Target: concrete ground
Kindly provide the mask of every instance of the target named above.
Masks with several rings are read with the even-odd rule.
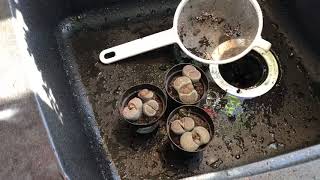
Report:
[[[0,179],[4,179],[8,180],[15,179],[33,179],[37,180],[50,179],[63,179],[59,172],[57,164],[46,134],[32,91],[28,87],[24,63],[18,52],[13,29],[11,23],[9,10],[7,0],[0,0],[0,67],[0,158]],[[293,179],[320,179],[320,159],[309,163],[251,177],[242,179]]]
[[[0,179],[12,179],[16,180],[21,179],[31,180],[32,179],[49,179],[51,180],[62,179],[50,145],[48,141],[47,135],[39,114],[33,93],[29,90],[24,69],[24,63],[19,54],[14,33],[10,19],[10,12],[8,6],[7,0],[0,0],[0,59],[1,63],[0,68],[0,152]]]

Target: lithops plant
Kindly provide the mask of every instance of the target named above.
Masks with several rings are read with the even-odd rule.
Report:
[[[199,97],[199,95],[195,89],[194,89],[189,93],[185,94],[183,93],[179,93],[179,98],[181,101],[182,102],[186,104],[192,104],[196,103]]]
[[[178,93],[179,94],[179,98],[183,103],[188,104],[195,104],[199,97],[199,95],[196,90],[195,90],[191,80],[187,77],[186,76],[183,76],[176,78],[173,84],[173,85],[175,89]]]
[[[138,94],[138,97],[145,101],[151,100],[154,96],[154,92],[150,90],[146,89],[142,89],[144,90],[140,90]]]
[[[189,152],[193,152],[197,150],[201,145],[204,145],[209,143],[211,137],[209,131],[205,128],[200,126],[196,126],[192,131],[193,132],[185,132],[180,138],[180,144],[183,149]]]
[[[209,143],[210,139],[210,135],[209,131],[205,128],[201,126],[198,126],[194,128],[192,132],[194,136],[194,141],[201,146],[202,145]]]
[[[179,92],[179,90],[183,87],[187,85],[188,86],[190,86],[190,84],[193,88],[192,81],[190,80],[191,79],[185,76],[181,76],[181,77],[176,78],[173,83],[173,86],[176,91]]]
[[[154,117],[159,109],[159,103],[157,101],[153,100],[151,100],[147,101],[147,102],[143,104],[143,112],[146,116],[150,117]]]
[[[200,71],[197,70],[194,66],[190,65],[186,65],[186,67],[185,65],[182,71],[183,75],[187,77],[193,82],[199,82],[200,78],[201,80],[201,75]]]
[[[129,101],[127,106],[123,109],[122,114],[124,118],[130,120],[134,121],[139,119],[141,117],[142,113],[142,108],[143,104],[141,99],[137,98],[134,98]]]
[[[191,132],[185,132],[180,138],[180,144],[183,149],[189,152],[193,152],[197,150],[198,149],[200,145],[195,142],[193,137],[193,133]]]
[[[184,133],[188,131],[190,131],[194,128],[195,124],[194,120],[192,118],[188,117],[184,117],[184,118],[177,120],[173,121],[170,126],[171,131],[178,135],[182,135]]]
[[[170,128],[172,131],[173,132],[178,135],[181,135],[186,132],[181,124],[180,120],[176,120],[172,122],[170,126]]]

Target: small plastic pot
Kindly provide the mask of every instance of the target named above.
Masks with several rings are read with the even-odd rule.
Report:
[[[195,105],[199,106],[205,103],[207,96],[207,92],[209,87],[209,83],[208,78],[205,73],[202,69],[192,64],[187,63],[184,63],[176,65],[169,70],[166,75],[165,80],[165,88],[167,95],[168,99],[168,103],[169,107],[167,108],[173,109],[180,106],[185,105]],[[195,67],[201,74],[200,84],[201,83],[202,83],[204,90],[202,97],[200,97],[198,101],[193,104],[186,104],[182,102],[178,99],[174,98],[172,94],[170,93],[169,92],[170,82],[171,84],[172,79],[178,76],[182,76],[182,69],[187,65],[191,65]]]
[[[196,106],[192,105],[185,105],[177,108],[171,112],[167,119],[166,127],[167,133],[168,136],[170,140],[171,146],[174,150],[182,152],[185,155],[194,155],[205,150],[213,138],[214,132],[214,125],[212,120],[210,116],[202,109]],[[170,128],[171,124],[175,120],[174,117],[175,115],[180,113],[180,110],[184,110],[189,113],[199,118],[199,120],[195,120],[195,126],[199,126],[200,124],[201,123],[201,127],[203,123],[206,127],[205,128],[209,131],[210,137],[210,142],[205,145],[200,146],[196,151],[192,152],[187,151],[182,148],[177,142],[179,141],[180,137],[180,135],[178,135],[174,134]],[[197,121],[201,120],[201,122],[199,122]]]
[[[158,122],[164,115],[166,111],[167,105],[167,97],[165,93],[158,87],[150,84],[139,84],[141,85],[134,86],[130,88],[121,96],[120,100],[119,109],[120,117],[133,127],[135,131],[140,134],[147,134],[152,132],[157,128],[159,124]],[[147,89],[153,91],[159,98],[162,104],[162,111],[159,116],[159,117],[150,122],[146,123],[141,123],[128,120],[123,117],[122,112],[124,108],[128,103],[129,101],[135,97],[138,97],[138,92],[143,89]]]

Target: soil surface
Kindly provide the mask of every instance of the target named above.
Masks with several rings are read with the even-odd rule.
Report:
[[[227,19],[228,17],[227,13],[220,11],[216,10],[216,8],[210,4],[204,5],[210,2],[204,2],[200,5],[194,2],[195,6],[185,6],[179,18],[178,25],[178,33],[181,41],[186,48],[193,54],[203,59],[208,60],[212,60],[212,53],[223,43],[233,39],[246,39],[246,41],[242,43],[238,46],[221,54],[220,55],[219,60],[223,60],[228,59],[237,55],[244,51],[251,43],[253,39],[253,34],[256,34],[257,28],[250,24],[248,24],[248,21],[242,21],[242,25],[239,17],[237,21],[232,18]],[[255,21],[255,17],[252,17],[251,21]]]

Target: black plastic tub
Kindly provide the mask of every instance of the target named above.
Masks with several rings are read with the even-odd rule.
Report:
[[[231,122],[223,118],[214,119],[215,131],[214,140],[203,153],[202,159],[194,159],[187,162],[174,158],[178,155],[170,151],[170,143],[166,135],[165,121],[159,121],[159,130],[147,136],[138,136],[119,121],[116,105],[125,89],[137,84],[152,83],[164,89],[164,79],[166,71],[176,63],[173,47],[169,46],[110,65],[104,65],[99,62],[98,55],[101,50],[172,27],[173,15],[179,0],[60,0],[50,1],[28,0],[20,1],[10,0],[14,23],[23,60],[32,63],[33,89],[50,141],[63,175],[68,179],[154,179],[158,178],[171,179],[190,177],[205,179],[221,179],[243,177],[287,167],[320,158],[320,113],[319,109],[320,83],[320,66],[318,46],[314,39],[319,39],[318,25],[310,15],[320,7],[319,1],[314,0],[302,1],[279,0],[259,1],[264,13],[264,28],[262,36],[273,44],[272,50],[279,58],[281,75],[275,87],[264,96],[244,102],[244,113],[239,120]],[[217,92],[220,97],[226,94],[210,81],[210,92]],[[119,127],[123,128],[120,133]]]

